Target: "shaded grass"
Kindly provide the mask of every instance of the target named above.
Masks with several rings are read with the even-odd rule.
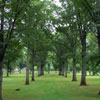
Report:
[[[68,75],[68,78],[62,77],[63,76],[58,76],[55,74],[49,74],[51,75],[45,74],[47,75],[38,78],[37,76],[35,80],[35,82],[31,82],[31,77],[30,80],[30,85],[28,86],[25,85],[25,74],[14,74],[8,78],[4,76],[3,80],[3,96],[4,100],[100,100],[100,95],[99,97],[98,92],[100,89],[100,78],[98,76],[92,77],[88,76],[87,79],[88,86],[84,87],[85,86],[81,87],[79,86],[80,82],[80,77],[78,74],[78,81],[76,82],[72,82],[72,76],[70,75]],[[22,90],[20,91],[16,91],[16,88],[20,88]]]

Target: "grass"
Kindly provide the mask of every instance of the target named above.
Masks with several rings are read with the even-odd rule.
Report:
[[[72,77],[71,75],[68,75],[68,78],[63,77],[55,74],[51,74],[49,75],[47,74],[41,77],[36,77],[35,82],[31,82],[31,80],[30,79],[30,84],[29,86],[25,86],[25,74],[14,74],[8,78],[4,76],[3,81],[3,100],[100,100],[100,95],[99,97],[98,92],[100,89],[100,77],[96,76],[95,77],[91,76],[88,76],[87,79],[88,86],[82,87],[79,86],[80,82],[80,75],[76,76],[78,77],[78,81],[77,82],[73,82],[71,81]],[[16,88],[20,88],[21,89],[20,91],[16,91]]]

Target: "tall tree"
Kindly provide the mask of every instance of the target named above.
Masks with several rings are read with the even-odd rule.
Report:
[[[82,8],[79,13],[78,11],[78,17],[77,15],[78,21],[78,27],[80,35],[80,39],[82,47],[82,70],[81,81],[80,85],[82,86],[86,86],[87,85],[86,82],[86,40],[87,34],[89,30],[90,27],[89,26],[90,23],[89,22],[88,17],[84,16],[81,12],[82,12]],[[83,17],[83,21],[82,19]]]
[[[2,100],[2,73],[3,75],[2,71],[3,65],[4,56],[6,52],[6,49],[9,43],[10,38],[11,40],[12,35],[14,32],[15,26],[18,20],[19,20],[19,16],[21,18],[22,15],[23,17],[23,13],[26,8],[28,4],[29,0],[23,0],[25,1],[21,0],[15,1],[16,0],[9,1],[5,0],[1,0],[0,3],[0,16],[1,14],[0,23],[1,21],[0,27],[1,25],[0,30],[0,100]]]

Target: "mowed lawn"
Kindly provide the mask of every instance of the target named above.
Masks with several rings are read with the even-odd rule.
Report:
[[[99,97],[98,92],[100,89],[100,77],[98,76],[87,76],[87,80],[88,86],[84,87],[85,86],[81,87],[79,86],[80,82],[80,77],[78,74],[78,80],[77,82],[73,82],[71,81],[72,77],[71,75],[68,75],[68,78],[63,77],[55,74],[51,74],[49,75],[47,74],[41,77],[37,77],[35,78],[35,82],[31,82],[31,77],[30,80],[30,85],[28,86],[25,85],[25,74],[14,74],[8,78],[5,76],[4,75],[3,82],[3,100],[100,100],[100,95]],[[18,88],[22,89],[20,91],[16,91],[17,87]]]

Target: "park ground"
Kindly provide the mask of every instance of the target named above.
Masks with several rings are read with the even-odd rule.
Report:
[[[36,74],[35,81],[33,82],[31,82],[31,76],[30,79],[30,85],[28,86],[25,85],[25,73],[21,74],[15,73],[17,74],[12,74],[8,79],[4,74],[3,83],[3,100],[100,100],[100,95],[98,95],[98,93],[100,89],[100,77],[98,76],[87,76],[87,80],[88,86],[79,86],[80,82],[81,75],[77,75],[78,79],[78,81],[77,82],[73,82],[71,81],[72,77],[72,75],[68,75],[68,78],[66,78],[62,76],[58,76],[58,75],[53,73],[48,75],[47,73],[46,75],[39,77],[38,78]],[[16,89],[20,89],[20,91],[16,91]]]

